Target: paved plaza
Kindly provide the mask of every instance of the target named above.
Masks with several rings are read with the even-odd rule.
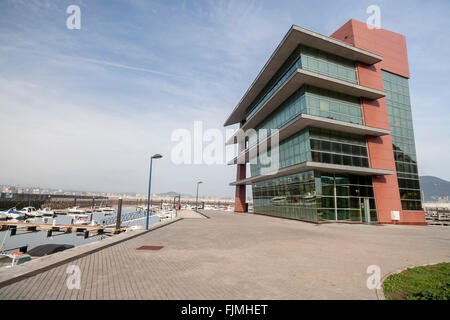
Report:
[[[178,220],[147,233],[136,231],[126,233],[27,263],[18,267],[16,271],[0,272],[0,299],[377,299],[375,291],[367,289],[367,266],[378,265],[383,275],[411,266],[450,261],[450,227],[416,226],[328,224],[320,225],[250,214],[204,211],[209,218],[191,212],[181,215]],[[66,272],[69,265],[79,266],[81,276],[80,289],[69,290],[66,283],[69,276]],[[28,273],[58,262],[57,266],[43,272]],[[135,250],[142,246],[164,246],[159,250]],[[15,282],[4,282],[20,274],[26,279]],[[64,260],[72,257],[72,261]]]

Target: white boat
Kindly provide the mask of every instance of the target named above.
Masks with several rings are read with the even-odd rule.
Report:
[[[20,212],[24,213],[26,216],[31,217],[36,217],[43,216],[33,207],[24,207]]]
[[[112,207],[106,206],[107,207],[102,207],[98,209],[100,212],[105,212],[103,213],[112,212],[116,211],[112,208]]]
[[[73,217],[72,224],[77,225],[85,225],[89,223],[89,215],[83,214],[68,214]]]
[[[28,261],[31,261],[31,256],[27,254],[20,252],[14,252],[10,254],[0,254],[0,267],[11,268],[17,265],[24,263]]]
[[[55,213],[56,212],[47,207],[44,208],[37,211],[38,212],[43,216],[54,216]]]
[[[86,212],[85,210],[80,208],[81,207],[76,206],[75,207],[69,208],[68,211],[69,214],[85,214]]]
[[[7,215],[5,212],[1,211],[0,214],[0,220],[6,220],[8,216]]]
[[[162,210],[156,213],[156,215],[161,219],[168,219],[173,218],[174,214],[175,213],[171,210]]]
[[[18,219],[25,218],[25,213],[21,212],[22,211],[17,211],[15,207],[2,212],[5,214],[6,214],[7,218],[12,219]]]

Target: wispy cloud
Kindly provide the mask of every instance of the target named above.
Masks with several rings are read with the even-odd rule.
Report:
[[[150,73],[158,75],[166,76],[171,77],[183,77],[185,78],[187,76],[180,74],[174,74],[162,72],[155,70],[144,68],[115,63],[110,62],[102,60],[90,59],[91,58],[76,57],[79,59],[88,62],[90,62],[102,65],[110,66],[118,68],[122,68],[124,69],[137,71]]]

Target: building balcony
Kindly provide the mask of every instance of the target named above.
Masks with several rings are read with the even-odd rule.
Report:
[[[283,168],[273,172],[269,172],[265,174],[247,178],[242,180],[230,183],[231,186],[242,185],[250,185],[257,182],[265,180],[279,177],[302,172],[308,171],[315,170],[323,171],[333,173],[342,173],[362,175],[370,176],[393,175],[395,171],[389,170],[371,168],[340,165],[316,162],[307,161],[298,164]]]
[[[294,118],[284,125],[279,130],[279,142],[298,132],[307,127],[312,127],[337,131],[364,136],[381,136],[390,134],[389,130],[382,129],[348,122],[325,118],[308,114],[301,114]],[[232,165],[237,164],[239,158],[239,163],[245,163],[249,162],[250,155],[254,156],[257,155],[261,145],[269,147],[271,143],[271,136],[269,136],[258,143],[248,147],[240,153],[235,158],[228,162],[228,165]],[[236,143],[237,138],[235,135],[228,140],[227,144],[231,144]]]
[[[385,93],[379,90],[361,86],[302,69],[297,69],[278,89],[270,98],[266,100],[263,106],[249,119],[247,121],[242,128],[244,130],[255,127],[276,109],[297,90],[304,85],[309,85],[342,93],[352,96],[374,99],[385,97]],[[232,144],[237,142],[234,134],[227,142],[227,144]]]

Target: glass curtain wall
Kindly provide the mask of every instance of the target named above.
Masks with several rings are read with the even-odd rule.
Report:
[[[386,95],[386,102],[389,118],[390,127],[393,144],[394,155],[402,205],[402,210],[422,210],[421,197],[414,136],[408,79],[382,70],[383,84]]]
[[[370,221],[377,221],[377,217],[375,201],[371,176],[365,176],[338,174],[334,174],[322,172],[315,172],[315,176],[318,181],[316,184],[318,216],[318,221],[342,221],[365,222],[363,203],[365,198],[369,199],[370,209]]]
[[[355,62],[338,56],[305,46],[299,45],[288,58],[246,110],[246,120],[248,121],[264,104],[284,83],[297,69],[303,69],[355,84],[358,84]]]
[[[354,97],[328,90],[309,86],[303,86],[293,94],[255,128],[258,133],[258,129],[267,129],[266,136],[260,134],[259,141],[270,135],[270,129],[279,129],[293,119],[301,114],[309,114],[318,116],[357,124],[364,124],[363,119],[361,105],[359,98]],[[255,135],[249,138],[249,146],[253,146],[258,140]]]
[[[301,52],[302,68],[311,71],[331,77],[349,82],[354,84],[358,83],[356,68],[354,62],[350,60],[325,52],[309,47],[303,46]]]
[[[315,184],[314,173],[312,170],[307,172],[271,179],[256,183],[252,185],[253,194],[254,212],[262,214],[266,214],[281,217],[304,220],[317,222],[317,213]]]
[[[316,128],[307,128],[282,141],[279,146],[279,155],[278,162],[269,166],[272,168],[278,164],[280,169],[307,161],[362,167],[369,167],[367,148],[365,138],[362,136]],[[266,167],[259,160],[261,156],[258,155],[254,163],[250,163],[251,176],[257,176],[261,174]],[[270,157],[270,148],[267,153]]]
[[[369,167],[368,155],[365,137],[351,134],[316,128],[310,128],[310,142],[312,153],[312,161],[324,163],[362,167]]]
[[[270,179],[252,184],[254,208],[256,213],[315,222],[328,221],[365,222],[364,211],[362,204],[364,199],[368,199],[370,206],[370,221],[377,221],[377,217],[371,177],[366,176],[335,174],[315,171],[301,173]]]

